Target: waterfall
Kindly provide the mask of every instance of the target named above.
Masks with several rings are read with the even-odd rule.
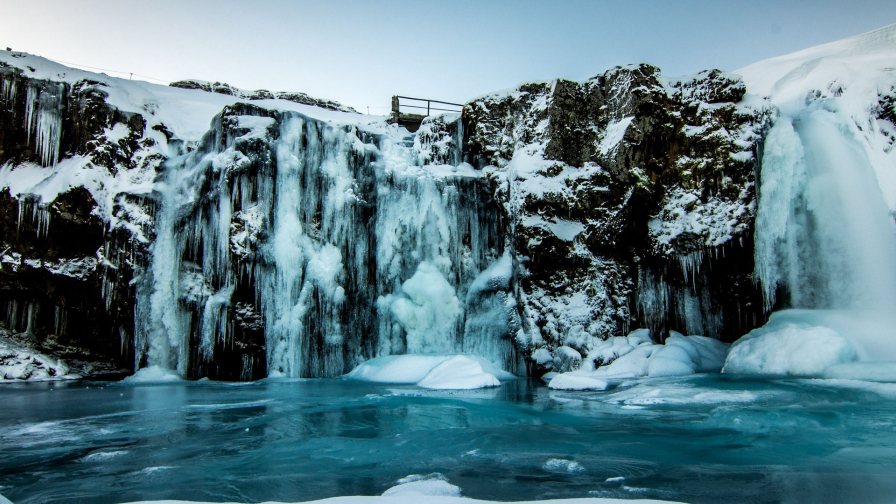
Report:
[[[756,220],[755,279],[763,286],[767,307],[798,308],[772,317],[780,327],[784,322],[833,327],[855,345],[859,358],[865,360],[896,359],[896,346],[891,335],[896,309],[896,226],[884,200],[880,186],[853,121],[843,114],[827,109],[823,102],[792,117],[780,117],[767,135],[762,163],[759,207]]]

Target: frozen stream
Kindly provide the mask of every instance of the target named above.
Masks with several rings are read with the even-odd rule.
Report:
[[[448,393],[335,379],[247,383],[183,382],[155,385],[94,382],[90,381],[0,385],[0,493],[17,503],[70,502],[92,503],[171,498],[214,501],[300,501],[342,495],[378,495],[406,475],[440,472],[470,497],[498,500],[597,496],[664,499],[697,502],[890,502],[896,483],[896,385],[796,379],[759,379],[718,375],[699,375],[689,378],[641,380],[605,392],[558,392],[525,380],[507,382],[497,389]]]

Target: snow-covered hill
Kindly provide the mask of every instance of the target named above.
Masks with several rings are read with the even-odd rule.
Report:
[[[751,64],[734,72],[742,75],[750,93],[767,97],[782,113],[792,115],[821,101],[826,101],[826,106],[850,117],[854,123],[854,133],[862,139],[863,146],[873,166],[891,212],[896,213],[896,153],[893,148],[896,141],[896,28],[894,24],[864,34]]]

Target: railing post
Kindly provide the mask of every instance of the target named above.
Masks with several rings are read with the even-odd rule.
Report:
[[[430,114],[430,109],[431,101],[427,100],[427,116],[431,115]]]

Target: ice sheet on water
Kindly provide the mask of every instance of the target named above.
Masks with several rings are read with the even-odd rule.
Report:
[[[542,469],[549,472],[574,473],[584,472],[585,469],[582,465],[575,461],[563,459],[551,458],[543,464]]]
[[[869,381],[873,382],[896,383],[896,362],[851,362],[853,363],[840,364],[829,367],[825,369],[822,376],[828,379],[839,379]]]
[[[638,407],[658,405],[695,405],[704,404],[708,405],[725,404],[750,403],[768,396],[772,393],[761,393],[745,390],[722,390],[712,387],[702,387],[687,379],[659,379],[622,384],[619,389],[601,398],[603,402],[622,405],[622,407]]]
[[[80,459],[80,462],[88,462],[92,463],[97,462],[104,462],[111,459],[124,455],[129,452],[125,450],[123,451],[114,451],[98,452],[89,454]]]

